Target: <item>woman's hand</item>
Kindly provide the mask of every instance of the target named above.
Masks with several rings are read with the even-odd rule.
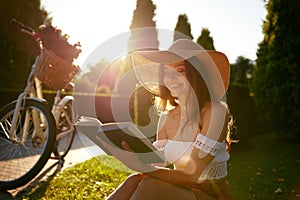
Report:
[[[143,163],[137,156],[137,153],[134,153],[127,143],[124,140],[121,144],[124,149],[122,149],[112,144],[110,144],[106,141],[102,140],[100,137],[96,136],[96,137],[108,151],[110,151],[114,157],[115,157],[119,160],[129,168],[136,171],[145,173],[146,172],[157,170],[155,167],[148,164]]]
[[[126,141],[122,141],[121,144],[121,145],[123,148],[125,150],[129,152],[134,152],[131,148],[127,143]]]

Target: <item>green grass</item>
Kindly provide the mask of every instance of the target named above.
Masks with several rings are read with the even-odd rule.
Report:
[[[115,189],[129,174],[133,172],[118,161],[111,157],[104,155],[97,158],[93,158],[85,162],[78,164],[63,171],[58,173],[57,175],[42,183],[38,185],[31,191],[27,195],[22,198],[25,199],[30,199],[34,200],[39,199],[47,199],[47,200],[51,199],[55,200],[60,199],[60,200],[67,199],[78,199],[76,200],[85,199],[94,199],[96,200],[103,199]],[[115,168],[109,167],[111,166]]]
[[[267,134],[257,137],[252,140],[252,148],[243,152],[232,152],[228,169],[229,173],[228,177],[233,193],[240,200],[249,200],[253,199],[270,200],[284,200],[289,199],[292,191],[296,183],[300,181],[300,144],[294,143],[285,139],[280,138],[274,133],[272,134]],[[280,195],[273,192],[279,188],[283,191]]]
[[[228,180],[235,196],[240,200],[245,200],[256,199],[281,200],[289,199],[292,189],[295,183],[300,180],[300,144],[292,143],[286,140],[279,140],[275,134],[267,134],[262,136],[256,137],[251,141],[252,147],[246,151],[240,152],[232,152],[228,168],[229,171]],[[126,177],[131,171],[125,167],[119,162],[112,158],[107,156],[101,156],[99,159],[94,158],[83,163],[78,164],[59,173],[54,177],[45,182],[38,185],[26,195],[23,199],[88,199],[103,199],[117,187]],[[280,187],[283,194],[275,194],[274,191]],[[121,169],[117,170],[113,168]]]

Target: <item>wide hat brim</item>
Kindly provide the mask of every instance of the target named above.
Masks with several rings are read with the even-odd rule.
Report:
[[[200,74],[204,80],[209,90],[210,95],[212,99],[220,99],[225,95],[228,88],[230,76],[230,65],[226,55],[220,52],[212,50],[204,50],[199,44],[195,43],[191,40],[187,39],[179,39],[172,44],[168,50],[139,51],[133,52],[132,57],[133,67],[136,75],[139,81],[147,90],[156,95],[160,95],[159,92],[159,69],[161,65],[165,65],[179,62],[185,60],[189,60],[196,69]],[[201,66],[199,66],[199,62],[193,62],[192,56],[198,58],[201,62]]]

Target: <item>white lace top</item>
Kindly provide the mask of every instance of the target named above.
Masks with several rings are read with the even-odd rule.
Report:
[[[202,152],[211,154],[214,157],[210,164],[207,166],[198,179],[196,183],[200,183],[206,180],[210,180],[219,179],[223,178],[227,176],[227,162],[229,159],[229,154],[226,150],[226,146],[225,141],[222,143],[211,139],[200,133],[198,134],[195,142],[187,142],[171,140],[159,140],[153,143],[156,148],[163,153],[165,157],[168,162],[174,164],[176,169],[180,169],[184,168],[188,161],[193,148],[196,148],[202,151]]]

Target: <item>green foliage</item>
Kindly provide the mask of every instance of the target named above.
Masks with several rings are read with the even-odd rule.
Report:
[[[253,99],[250,95],[249,89],[244,85],[233,85],[231,84],[228,91],[227,100],[234,121],[233,138],[239,141],[239,142],[233,145],[233,150],[237,150],[246,149],[250,147],[249,141],[252,136],[256,135],[261,133],[262,127],[259,123],[257,119],[257,112],[255,108]]]
[[[157,5],[153,4],[152,0],[137,0],[136,8],[133,13],[132,21],[130,26],[131,34],[130,39],[129,37],[127,48],[128,52],[135,50],[139,49],[137,50],[149,49],[149,48],[153,49],[157,49],[159,45],[159,43],[157,39],[156,23],[153,19],[155,15],[156,6]],[[122,70],[124,73],[132,69],[131,56],[129,53],[126,59],[126,63],[123,67]],[[150,27],[154,29],[145,29]]]
[[[188,20],[188,18],[186,14],[182,14],[178,16],[178,20],[175,28],[174,39],[175,42],[178,39],[186,38],[190,39],[194,39],[193,38],[191,31],[191,26]]]
[[[289,1],[281,0],[270,0],[266,6],[268,13],[263,27],[264,39],[259,45],[257,65],[254,72],[253,81],[253,89],[257,105],[264,115],[264,119],[269,126],[269,128],[284,132],[286,134],[291,134],[296,138],[300,139],[300,133],[298,130],[298,126],[300,119],[300,112],[298,108],[300,107],[300,59],[298,55],[300,44],[300,37],[299,33],[300,27],[300,3],[296,0]]]
[[[2,89],[9,88],[23,88],[26,82],[27,75],[38,52],[37,44],[35,42],[31,37],[23,33],[22,33],[11,24],[11,20],[14,18],[22,22],[27,25],[37,28],[45,19],[47,15],[46,11],[40,8],[40,0],[10,0],[8,1],[0,1],[0,11],[1,15],[0,26],[0,62],[1,66],[0,71],[0,84]]]
[[[210,35],[210,31],[206,28],[203,28],[201,32],[201,35],[198,37],[197,42],[199,44],[205,49],[208,50],[215,50],[214,44],[214,40],[213,39]]]
[[[136,8],[134,11],[132,20],[130,28],[131,30],[136,28],[151,27],[155,27],[156,25],[154,21],[153,20],[154,15],[155,15],[156,6],[157,5],[153,4],[152,0],[137,0]]]
[[[81,71],[76,81],[76,90],[81,92],[90,93],[90,95],[94,95],[95,91],[96,91],[99,89],[97,88],[101,77],[105,76],[103,75],[109,66],[109,62],[107,60],[103,59],[101,61],[93,65],[87,65],[88,71],[85,72]]]
[[[231,65],[231,67],[230,74],[231,72],[230,79],[230,83],[233,84],[248,86],[251,82],[252,77],[252,73],[255,65],[254,64],[251,60],[242,56],[239,56],[236,61],[236,63]]]

